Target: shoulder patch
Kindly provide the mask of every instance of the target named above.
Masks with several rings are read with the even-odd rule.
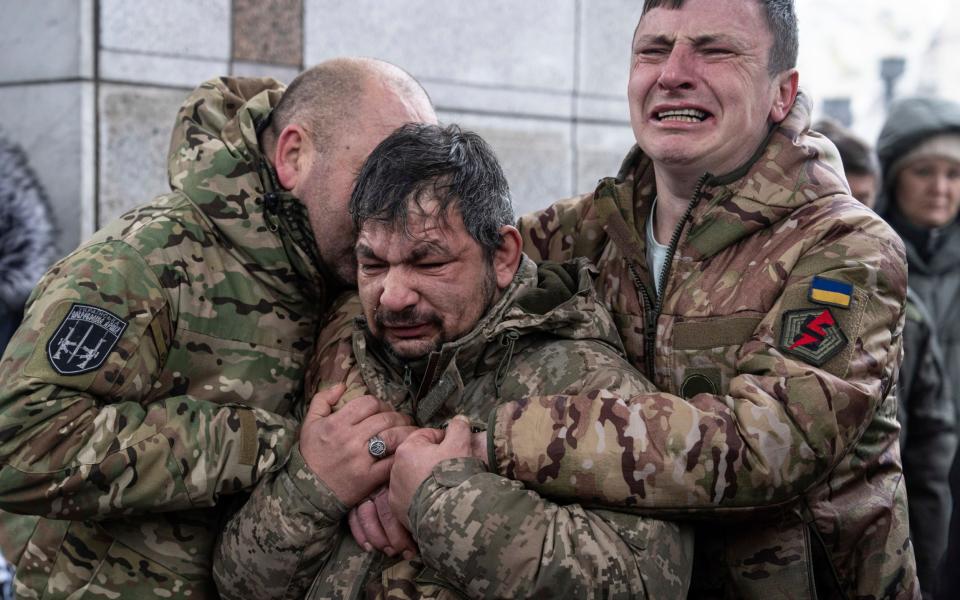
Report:
[[[849,308],[852,298],[854,290],[854,286],[848,283],[836,280],[818,276],[814,276],[811,283],[808,298],[812,303],[835,306],[842,308]]]
[[[780,349],[817,367],[821,366],[843,349],[848,343],[847,337],[840,328],[830,308],[787,311],[783,314],[780,341]]]
[[[127,326],[127,322],[105,309],[84,304],[74,303],[46,345],[46,352],[48,360],[53,369],[61,375],[78,375],[98,369],[103,365],[109,353],[113,350]]]

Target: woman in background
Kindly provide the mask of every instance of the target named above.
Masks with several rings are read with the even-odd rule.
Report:
[[[960,409],[960,224],[956,221],[960,206],[960,104],[935,98],[909,98],[897,102],[891,108],[877,144],[877,149],[883,172],[883,215],[904,240],[909,268],[908,285],[918,293],[930,311],[944,356],[947,378],[953,399],[955,415]],[[948,456],[930,455],[928,461],[953,460],[950,479],[953,506],[947,552],[941,563],[942,579],[938,598],[960,598],[960,510],[960,464]]]

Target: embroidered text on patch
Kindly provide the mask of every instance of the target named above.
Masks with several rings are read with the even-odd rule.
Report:
[[[108,354],[112,351],[126,327],[127,323],[109,311],[93,306],[75,303],[47,344],[47,357],[52,367],[61,375],[76,375],[92,371],[102,366]]]

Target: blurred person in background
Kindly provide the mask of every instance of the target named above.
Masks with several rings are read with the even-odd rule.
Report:
[[[28,164],[27,158],[21,148],[0,136],[0,356],[22,319],[24,305],[32,289],[56,256],[55,231],[46,194]]]
[[[933,598],[937,587],[938,567],[946,549],[950,510],[949,472],[957,443],[956,415],[948,384],[945,377],[942,353],[936,338],[936,326],[927,308],[917,293],[908,287],[903,341],[904,355],[897,386],[898,418],[901,424],[900,445],[908,499],[910,529],[913,540],[919,581],[925,598]],[[880,165],[875,153],[867,143],[834,121],[821,121],[813,127],[832,141],[837,147],[853,196],[871,209],[875,207],[880,187]]]
[[[960,104],[935,98],[908,98],[893,104],[879,138],[877,149],[883,172],[883,192],[881,213],[903,238],[907,252],[910,285],[921,297],[929,309],[944,357],[946,372],[956,413],[960,404],[960,304],[960,225],[956,220],[960,203]],[[940,598],[956,598],[960,593],[960,575],[955,568],[960,562],[960,510],[957,503],[960,492],[960,475],[955,457],[949,480],[953,505],[946,557],[942,562],[944,576],[941,582]],[[930,456],[927,460],[948,460],[948,457]]]

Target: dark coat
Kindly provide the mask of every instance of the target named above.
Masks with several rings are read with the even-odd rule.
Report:
[[[936,581],[939,559],[946,551],[951,507],[950,487],[947,478],[950,457],[954,455],[957,444],[956,417],[934,324],[925,306],[913,290],[909,289],[903,338],[904,354],[898,385],[898,415],[901,425],[900,444],[908,498],[910,527],[921,585]],[[925,594],[932,598],[934,583],[924,588]]]

